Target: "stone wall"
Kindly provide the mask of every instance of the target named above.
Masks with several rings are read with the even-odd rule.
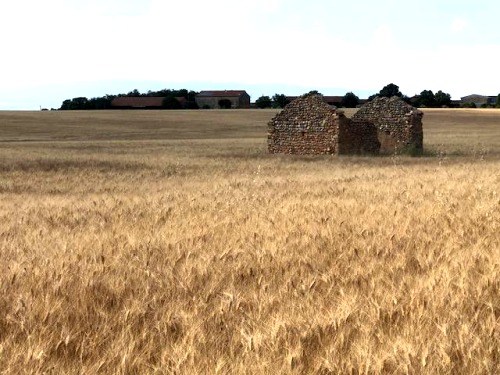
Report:
[[[194,98],[199,108],[204,108],[205,106],[211,109],[220,109],[219,102],[222,99],[228,99],[231,103],[231,108],[250,108],[250,96],[245,92],[238,95],[229,94],[225,96],[223,91],[218,91],[213,94],[209,95],[201,93]]]
[[[338,151],[339,154],[371,154],[378,153],[381,145],[378,139],[376,126],[371,122],[354,121],[350,119],[346,119],[347,121],[341,122],[339,130]]]
[[[287,106],[268,123],[268,149],[270,153],[305,154],[333,154],[356,153],[377,153],[380,146],[375,126],[369,123],[361,121],[354,122],[347,118],[341,111],[337,111],[326,103],[320,95],[305,95],[295,100]]]
[[[397,97],[388,98],[382,97],[377,97],[372,101],[361,107],[358,111],[351,119],[355,122],[365,123],[370,122],[376,126],[379,140],[381,145],[380,151],[384,153],[404,152],[407,151],[418,154],[423,153],[423,134],[422,121],[423,113]]]
[[[337,144],[339,115],[317,95],[306,95],[297,99],[290,103],[268,123],[268,148],[270,153],[307,154],[328,154],[335,153]]]

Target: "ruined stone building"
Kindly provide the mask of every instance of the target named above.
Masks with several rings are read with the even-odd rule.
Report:
[[[381,145],[380,153],[409,152],[420,155],[423,151],[423,134],[422,121],[423,113],[419,110],[406,103],[398,97],[387,98],[385,97],[377,97],[372,101],[362,106],[352,118],[353,121],[370,122],[376,126],[378,139]]]
[[[270,153],[305,154],[338,154],[377,153],[380,146],[377,137],[377,130],[375,126],[368,122],[350,120],[340,111],[336,110],[326,103],[320,95],[311,95],[307,94],[298,98],[289,104],[268,123],[268,149]]]
[[[361,107],[351,119],[347,118],[342,111],[337,110],[328,105],[320,95],[311,95],[307,94],[298,98],[289,104],[268,123],[268,149],[270,153],[307,154],[337,154],[392,153],[407,152],[420,155],[423,151],[423,134],[422,121],[423,113],[397,97],[388,98],[378,97]]]

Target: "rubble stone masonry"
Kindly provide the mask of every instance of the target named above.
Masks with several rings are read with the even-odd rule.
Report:
[[[351,119],[355,122],[371,122],[376,126],[378,138],[381,144],[380,152],[385,153],[397,153],[407,151],[416,154],[421,154],[423,151],[423,131],[422,122],[423,112],[413,107],[397,97],[388,98],[384,97],[377,97],[372,101],[361,107],[358,111]]]
[[[373,124],[365,121],[352,121],[345,116],[342,111],[337,111],[325,102],[320,95],[308,94],[300,97],[289,104],[268,123],[268,149],[270,153],[303,154],[344,154],[377,153],[380,147],[377,137],[377,129]]]

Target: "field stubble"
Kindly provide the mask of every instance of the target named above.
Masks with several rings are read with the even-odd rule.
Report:
[[[202,111],[192,112],[0,113],[0,258],[0,373],[442,373],[496,373],[500,368],[500,112],[436,111],[426,111],[425,140],[427,157],[310,157],[266,155],[265,123],[273,114],[265,111]]]

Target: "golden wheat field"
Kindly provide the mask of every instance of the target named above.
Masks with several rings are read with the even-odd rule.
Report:
[[[276,111],[266,110],[212,111],[0,112],[0,374],[500,374],[500,110],[426,110],[424,118],[424,157],[403,156],[356,157],[267,155],[266,151],[266,124]]]

